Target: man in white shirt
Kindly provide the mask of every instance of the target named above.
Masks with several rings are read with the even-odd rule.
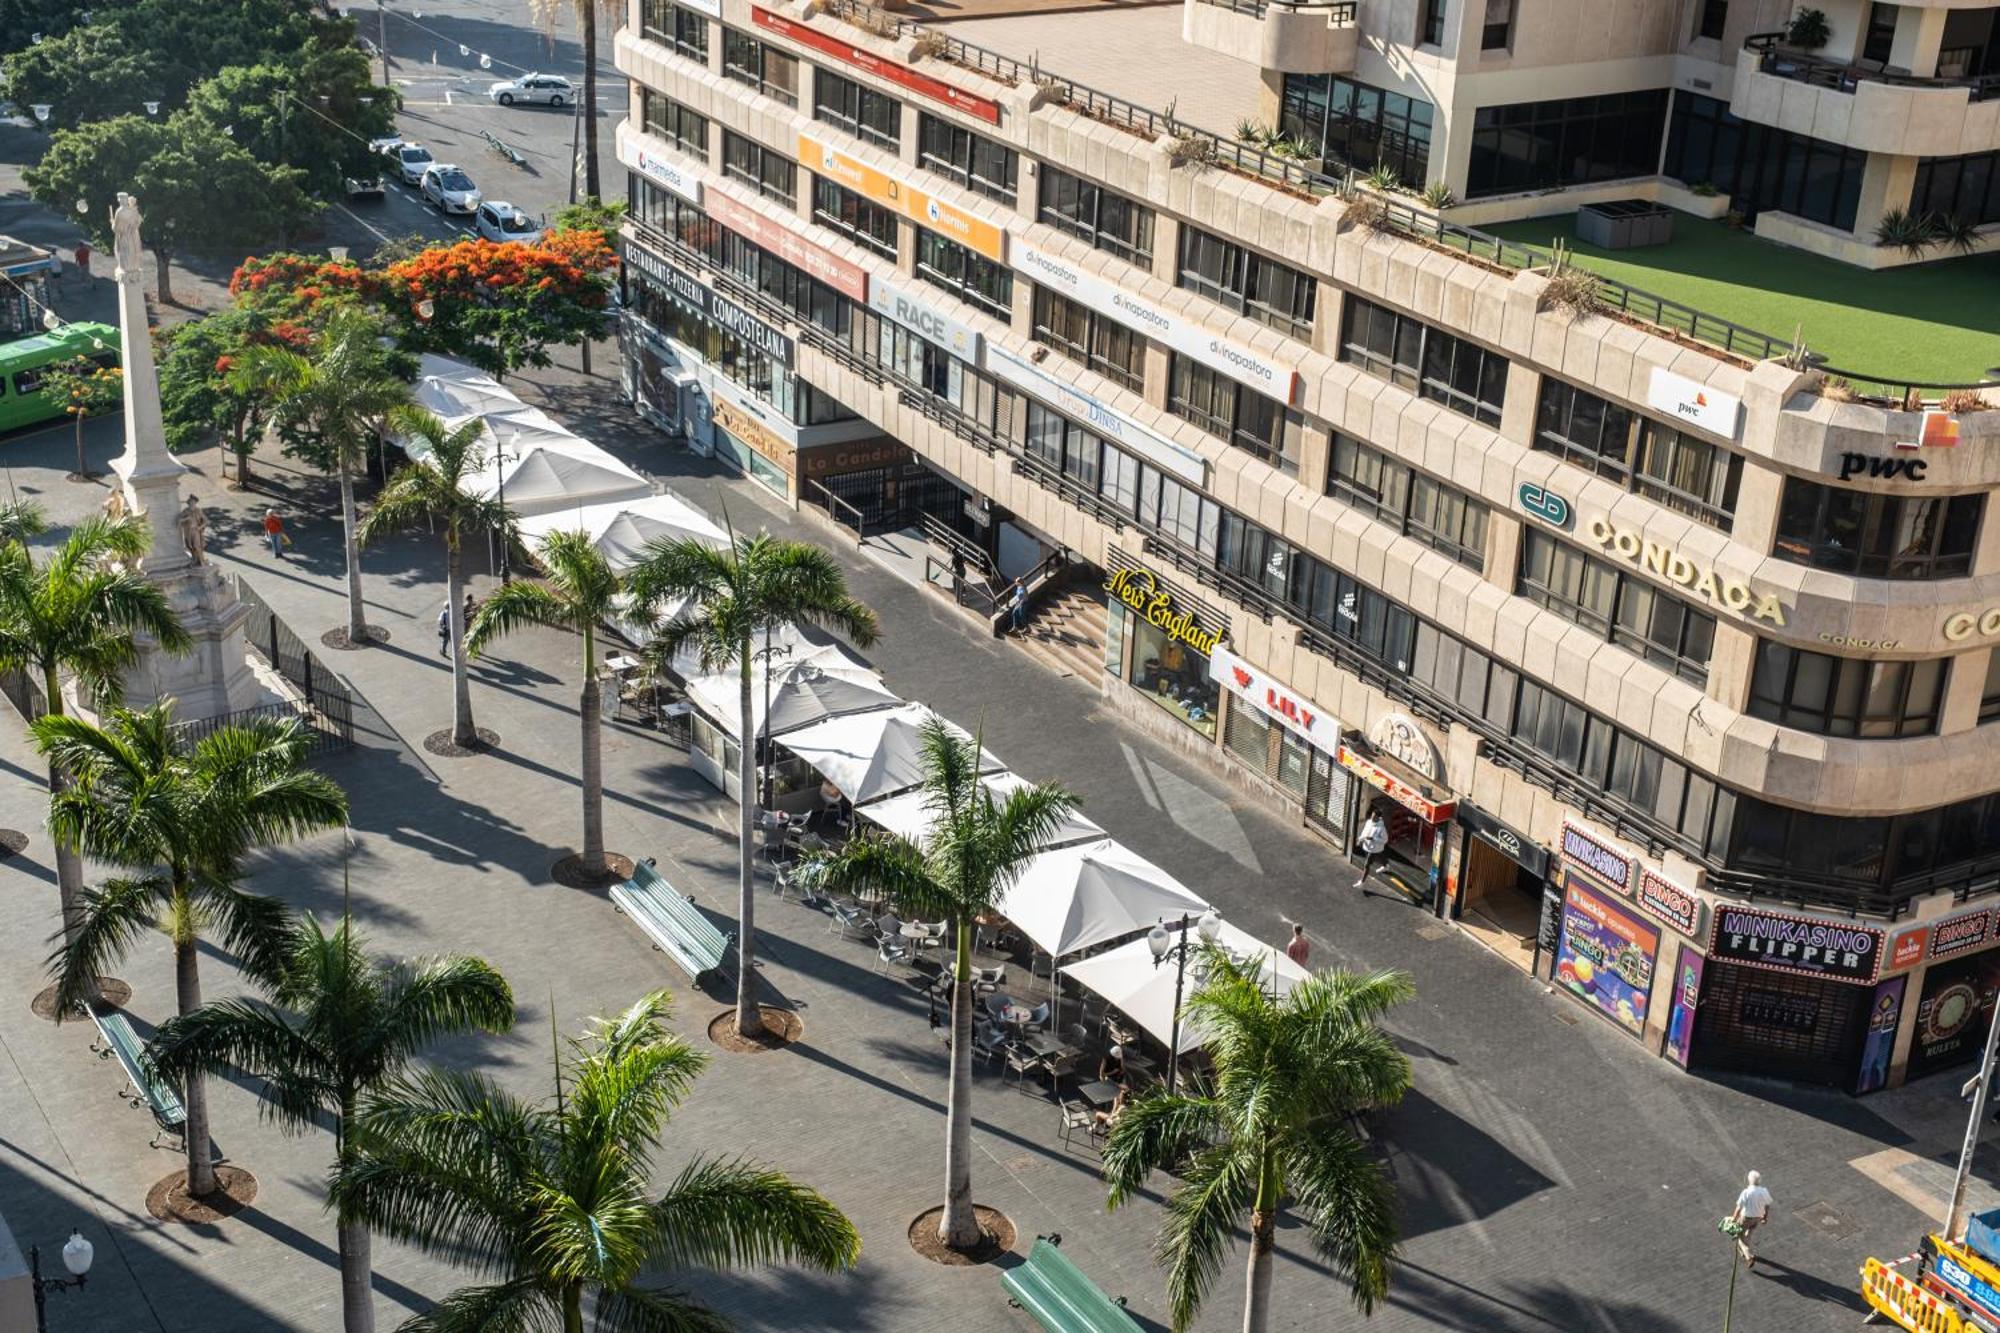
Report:
[[[1358,845],[1364,856],[1364,864],[1360,875],[1355,882],[1357,888],[1363,887],[1379,862],[1385,859],[1389,838],[1387,826],[1379,810],[1371,809],[1359,833]]]
[[[1762,1186],[1760,1172],[1752,1170],[1747,1173],[1747,1184],[1738,1197],[1731,1219],[1743,1229],[1737,1240],[1739,1251],[1747,1266],[1754,1268],[1756,1258],[1750,1244],[1754,1231],[1768,1220],[1773,1201],[1771,1193]]]

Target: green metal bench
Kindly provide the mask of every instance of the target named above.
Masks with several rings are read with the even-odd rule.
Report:
[[[1020,1265],[1002,1273],[1001,1280],[1013,1306],[1024,1310],[1050,1333],[1138,1333],[1139,1325],[1125,1310],[1125,1297],[1110,1298],[1059,1251],[1060,1234],[1038,1237],[1027,1259]]]
[[[734,942],[735,934],[722,932],[695,907],[691,898],[683,896],[658,875],[651,860],[636,864],[633,876],[610,889],[610,897],[617,908],[632,919],[651,938],[656,948],[670,957],[694,982],[721,968]]]
[[[120,1010],[108,1009],[101,1011],[85,1006],[100,1036],[93,1046],[101,1059],[116,1059],[131,1083],[132,1093],[125,1094],[135,1107],[143,1106],[150,1111],[158,1127],[152,1141],[154,1147],[180,1147],[176,1142],[161,1143],[161,1135],[177,1140],[185,1133],[186,1113],[178,1091],[155,1071],[151,1060],[132,1028],[129,1020]]]

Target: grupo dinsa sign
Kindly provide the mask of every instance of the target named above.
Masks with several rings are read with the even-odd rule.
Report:
[[[1104,585],[1105,590],[1171,639],[1182,641],[1204,655],[1211,653],[1220,641],[1220,632],[1202,628],[1192,612],[1178,607],[1173,594],[1150,569],[1140,568],[1118,568],[1111,572]]]
[[[1884,931],[1857,923],[1830,921],[1719,904],[1713,914],[1714,924],[1710,953],[1712,959],[1850,982],[1867,983],[1875,981],[1883,951]]]

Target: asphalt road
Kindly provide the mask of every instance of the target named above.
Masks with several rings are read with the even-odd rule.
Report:
[[[552,39],[538,29],[524,0],[447,0],[439,5],[388,5],[381,11],[364,5],[349,8],[370,43],[386,37],[390,78],[405,100],[397,125],[403,137],[426,145],[437,160],[461,166],[489,200],[510,202],[534,217],[550,218],[570,200],[574,109],[494,104],[486,92],[491,83],[530,71],[564,75],[582,87],[582,50],[573,18],[565,18]],[[384,241],[414,233],[444,241],[471,234],[469,218],[443,216],[423,203],[415,188],[390,181],[385,200],[334,205],[324,219],[325,243],[364,257]],[[598,38],[598,129],[602,194],[608,199],[624,199],[627,173],[614,157],[614,132],[627,106],[627,85],[612,66],[613,25],[600,16]],[[526,164],[516,167],[485,141],[488,132],[520,152]]]

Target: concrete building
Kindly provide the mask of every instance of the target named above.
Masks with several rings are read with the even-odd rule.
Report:
[[[635,0],[616,53],[633,95],[616,147],[634,175],[626,254],[626,380],[640,410],[689,447],[724,453],[779,493],[851,527],[919,529],[935,543],[925,579],[999,625],[1017,576],[1036,608],[1098,641],[1105,700],[1327,835],[1327,892],[1352,893],[1355,830],[1376,809],[1392,834],[1386,880],[1681,1066],[1750,1069],[1865,1091],[1972,1058],[1999,971],[2000,524],[1985,513],[2000,476],[2000,421],[1976,389],[1913,389],[1893,365],[1832,383],[1790,344],[1606,281],[1591,289],[1466,223],[1616,200],[1603,226],[1651,225],[1651,204],[1746,211],[1761,235],[1879,260],[1871,221],[1979,144],[1982,84],[1946,51],[1990,41],[1990,9],[1828,5],[1831,35],[1815,57],[1751,35],[1781,26],[1786,4],[1434,0],[1285,7],[1254,0],[1144,7],[986,0],[895,15],[843,0],[773,8],[738,0]],[[1471,200],[1441,221],[1411,195],[1340,189],[1326,172],[1353,165]],[[1876,140],[1881,118],[1837,111],[1881,95],[1905,101],[1904,138]],[[1758,165],[1719,172],[1718,125]],[[1276,153],[1241,141],[1238,120],[1288,135]],[[1961,113],[1951,132],[1917,109],[1950,96]],[[1851,46],[1851,78],[1825,83],[1820,63]],[[1662,155],[1700,153],[1702,171],[1662,171]]]

